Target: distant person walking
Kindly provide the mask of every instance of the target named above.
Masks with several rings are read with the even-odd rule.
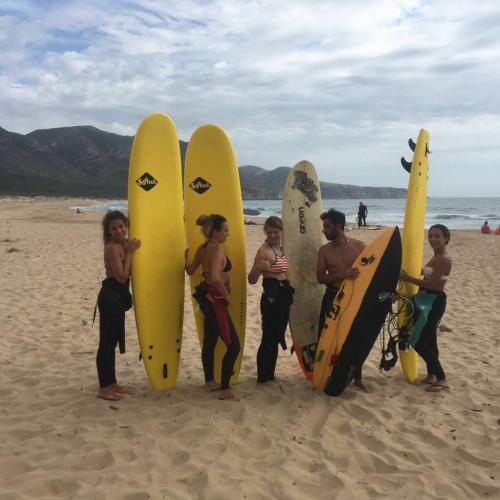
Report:
[[[366,218],[368,214],[368,210],[366,205],[362,202],[359,203],[358,212],[358,218],[357,216],[358,223],[358,227],[359,229],[362,225],[366,228]]]
[[[481,233],[484,234],[489,234],[491,233],[491,229],[489,225],[488,226],[488,221],[485,221],[482,227],[481,228]]]

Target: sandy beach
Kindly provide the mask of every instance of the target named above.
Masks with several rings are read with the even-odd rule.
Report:
[[[177,389],[157,394],[149,388],[138,345],[133,312],[127,314],[127,353],[116,357],[118,380],[134,391],[119,403],[97,399],[95,357],[98,341],[98,324],[91,326],[97,292],[104,275],[100,220],[104,214],[92,212],[75,213],[65,207],[86,204],[85,199],[1,198],[0,203],[0,361],[0,499],[50,498],[121,499],[330,499],[415,498],[438,499],[500,498],[500,342],[497,317],[500,304],[500,236],[481,236],[478,231],[453,230],[449,251],[454,263],[448,286],[448,308],[442,322],[452,330],[439,333],[440,355],[452,390],[437,394],[426,393],[423,387],[405,383],[399,364],[390,372],[379,373],[380,348],[377,340],[363,371],[370,394],[349,387],[339,399],[313,392],[302,375],[295,356],[280,350],[277,374],[282,383],[257,388],[255,356],[260,339],[260,285],[249,286],[246,342],[240,382],[235,388],[240,402],[223,402],[204,390],[200,354],[187,280],[181,365]],[[249,266],[263,238],[262,225],[248,225],[247,232]],[[353,229],[348,235],[368,242],[378,232]]]

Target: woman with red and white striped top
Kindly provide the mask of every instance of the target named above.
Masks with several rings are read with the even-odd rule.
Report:
[[[283,229],[283,223],[279,217],[273,216],[265,220],[264,229],[267,238],[257,252],[253,266],[248,276],[249,284],[256,284],[261,274],[263,278],[263,291],[260,304],[262,319],[262,339],[257,354],[257,383],[261,384],[275,380],[275,371],[279,343],[285,351],[287,348],[285,338],[285,334],[288,322],[290,306],[293,302],[293,296],[294,290],[285,276],[288,269],[288,263],[281,247],[281,237]]]

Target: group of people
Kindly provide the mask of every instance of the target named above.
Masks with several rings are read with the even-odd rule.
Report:
[[[206,241],[199,246],[191,261],[187,249],[185,255],[185,271],[191,276],[201,265],[202,279],[194,295],[204,316],[204,337],[202,349],[202,360],[206,389],[216,392],[221,400],[237,400],[236,396],[230,387],[230,380],[236,360],[241,349],[239,339],[228,310],[231,299],[230,276],[232,265],[222,246],[229,235],[228,222],[221,214],[201,215],[197,220]],[[115,349],[118,344],[122,353],[125,349],[124,312],[132,306],[129,284],[132,256],[140,246],[140,240],[127,240],[128,221],[125,215],[117,210],[106,214],[103,220],[104,259],[106,274],[98,298],[100,318],[100,338],[96,361],[100,388],[97,396],[112,401],[120,400],[124,395],[125,389],[117,383],[115,372]],[[287,279],[288,262],[281,245],[283,225],[279,217],[273,216],[266,219],[264,226],[265,240],[259,248],[248,276],[248,282],[253,286],[262,275],[262,292],[260,304],[262,327],[262,337],[257,353],[257,384],[276,383],[275,372],[279,346],[287,348],[285,336],[294,290]],[[446,251],[451,234],[445,225],[437,224],[429,229],[428,237],[435,254],[422,270],[422,277],[412,277],[402,270],[399,279],[419,286],[419,294],[431,295],[432,303],[415,349],[427,363],[427,377],[422,381],[430,386],[428,390],[434,392],[449,388],[440,362],[437,341],[437,328],[446,307],[446,296],[444,289],[451,270],[451,260]],[[319,314],[318,340],[322,332],[329,309],[342,281],[356,279],[360,271],[352,265],[365,247],[364,243],[345,234],[345,215],[337,210],[331,209],[321,215],[324,236],[329,241],[318,250],[316,278],[319,283],[326,286],[322,303],[318,304]],[[221,363],[221,383],[216,383],[214,375],[214,360],[215,346],[220,336],[227,349]],[[362,366],[356,369],[354,384],[361,389],[367,390],[362,381]]]
[[[481,233],[484,234],[489,234],[493,233],[493,231],[490,226],[489,227],[488,221],[485,221],[483,225],[481,227]],[[494,234],[499,235],[500,235],[500,224],[494,232]]]

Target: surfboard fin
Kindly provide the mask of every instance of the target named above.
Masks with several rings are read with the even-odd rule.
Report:
[[[401,163],[404,169],[409,173],[411,173],[412,162],[408,162],[404,157],[401,157]]]
[[[412,138],[409,138],[408,142],[410,149],[414,152],[415,152],[416,144],[413,140]]]

